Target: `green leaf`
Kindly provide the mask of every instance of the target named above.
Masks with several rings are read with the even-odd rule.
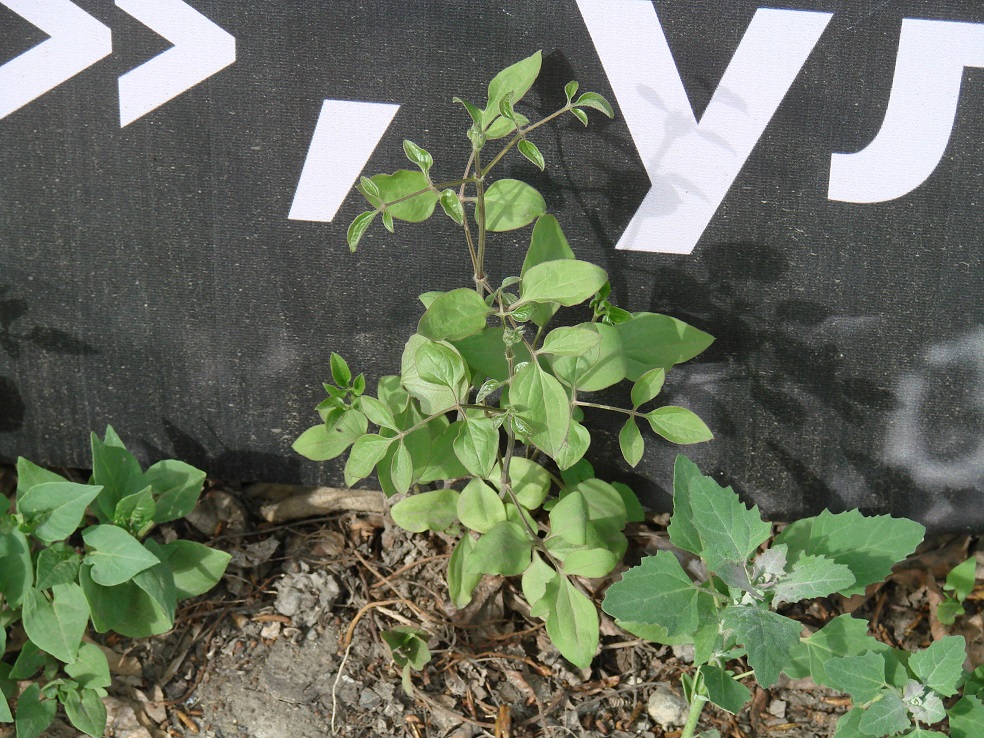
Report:
[[[618,493],[621,497],[626,513],[626,522],[645,522],[645,512],[637,496],[633,490],[625,484],[618,482],[612,482],[611,485]]]
[[[359,243],[373,221],[377,214],[376,210],[366,211],[357,216],[348,227],[346,235],[347,243],[351,251],[355,252]]]
[[[14,718],[12,714],[4,692],[0,692],[0,723],[9,723],[14,721]],[[4,669],[5,664],[0,664],[0,670]],[[0,683],[2,683],[2,671],[0,671]]]
[[[832,560],[823,556],[802,556],[793,566],[791,572],[781,578],[775,585],[772,606],[777,607],[781,604],[827,596],[851,586],[854,582],[854,576],[846,565],[836,563]]]
[[[44,733],[54,720],[57,708],[57,701],[48,699],[42,699],[38,682],[32,682],[20,695],[17,702],[16,729],[17,738],[38,738]]]
[[[75,662],[77,652],[89,620],[89,608],[82,590],[77,583],[53,585],[51,602],[41,591],[31,588],[24,599],[22,616],[24,628],[29,638],[40,648],[66,663]]]
[[[623,574],[621,580],[611,585],[607,591],[602,607],[605,612],[622,621],[659,625],[666,628],[668,637],[694,634],[698,625],[698,614],[697,605],[698,591],[673,554],[665,551],[660,551],[654,556],[645,557],[639,566],[631,568]]]
[[[231,558],[229,554],[198,543],[179,539],[166,544],[162,548],[162,559],[171,570],[178,599],[185,599],[203,594],[212,589],[222,577]]]
[[[847,693],[859,704],[868,702],[876,697],[887,685],[885,677],[885,658],[879,653],[869,651],[860,655],[831,658],[824,664],[829,686],[839,691]]]
[[[789,651],[799,642],[800,624],[777,613],[749,605],[734,605],[726,607],[722,616],[722,624],[735,632],[736,640],[747,649],[749,665],[755,670],[756,680],[763,688],[769,688],[776,682],[782,669],[787,662]]]
[[[143,491],[121,498],[116,507],[113,517],[113,524],[130,532],[138,538],[143,537],[153,525],[153,516],[156,510],[152,487],[148,485]]]
[[[494,182],[485,192],[485,215],[487,231],[498,232],[513,230],[525,226],[546,213],[546,204],[541,194],[532,187],[518,180],[502,179]]]
[[[942,695],[948,697],[956,694],[958,682],[963,674],[963,664],[967,657],[965,639],[961,636],[947,636],[934,642],[927,648],[913,654],[909,660],[908,665],[913,674],[925,685]]]
[[[735,679],[732,673],[712,664],[704,664],[700,668],[709,699],[716,705],[733,714],[737,714],[751,697],[751,692],[746,686]]]
[[[584,495],[578,490],[561,498],[551,509],[549,513],[550,529],[550,538],[558,537],[576,546],[586,545],[587,541],[588,508]]]
[[[589,125],[588,124],[588,118],[585,112],[578,108],[572,108],[570,112],[585,126]]]
[[[370,421],[381,428],[386,428],[392,430],[397,430],[398,426],[391,410],[381,401],[376,398],[367,395],[363,395],[359,400],[359,408],[366,416]]]
[[[578,107],[587,107],[595,109],[603,113],[609,118],[614,118],[614,112],[611,105],[604,97],[597,93],[591,92],[586,92],[579,97],[573,104]]]
[[[467,564],[468,570],[474,573],[493,574],[511,576],[523,573],[531,564],[531,554],[533,543],[519,524],[507,520],[497,524],[477,540],[475,547],[468,558]]]
[[[183,518],[194,510],[203,488],[206,476],[204,472],[184,462],[176,460],[163,460],[151,466],[144,475],[146,483],[152,485],[156,498],[157,507],[154,516],[154,522],[161,523]]]
[[[344,452],[357,438],[366,433],[368,426],[366,417],[363,413],[351,410],[344,413],[333,427],[329,428],[323,423],[308,429],[292,445],[293,450],[309,459],[316,461],[325,461],[336,458]]]
[[[577,305],[591,298],[607,281],[607,273],[592,263],[575,260],[551,261],[530,267],[522,277],[520,293],[521,302],[554,302],[566,306]]]
[[[641,459],[644,453],[645,447],[643,438],[639,429],[633,417],[628,417],[619,434],[619,445],[624,458],[630,466],[635,467]]]
[[[385,455],[393,439],[374,434],[366,434],[357,439],[353,445],[344,469],[345,484],[350,487],[362,479],[370,475],[377,464]]]
[[[18,528],[14,519],[9,518],[5,521],[0,517],[0,591],[12,607],[19,607],[34,581],[34,568],[31,555],[30,543],[22,531]]]
[[[509,402],[512,408],[531,430],[529,441],[554,458],[565,443],[570,425],[570,401],[566,392],[556,378],[541,369],[536,361],[532,361],[515,373],[509,392]]]
[[[488,102],[483,115],[482,128],[487,127],[499,113],[499,105],[502,100],[510,98],[513,104],[518,103],[524,96],[538,76],[540,71],[542,59],[541,52],[537,51],[530,56],[504,69],[493,78],[488,87]]]
[[[477,373],[498,381],[507,381],[509,374],[508,367],[505,357],[505,345],[503,339],[504,332],[502,327],[489,327],[463,340],[454,342],[454,346],[460,353],[470,368]],[[516,343],[513,347],[515,365],[530,361],[531,357],[524,343]]]
[[[473,289],[460,288],[442,294],[433,301],[420,320],[418,327],[418,333],[435,341],[448,340],[460,340],[482,331],[486,326],[486,320],[492,311],[486,304],[481,295]]]
[[[361,175],[359,185],[357,185],[357,189],[367,198],[372,197],[377,199],[381,196],[379,190],[375,183],[367,177]]]
[[[454,606],[460,609],[466,607],[471,600],[474,590],[483,577],[482,573],[471,571],[468,565],[468,561],[475,547],[475,540],[467,533],[459,539],[449,559],[447,574],[447,579],[449,595]]]
[[[583,328],[600,336],[599,343],[579,356],[561,356],[553,359],[550,366],[558,379],[567,385],[584,392],[594,392],[614,385],[625,379],[625,366],[622,356],[622,348],[618,332],[613,326],[597,324],[585,324]]]
[[[497,493],[480,479],[472,479],[462,491],[457,501],[457,517],[465,526],[479,533],[486,533],[497,524],[506,520],[506,511],[502,501]]]
[[[698,416],[688,409],[674,406],[664,406],[648,412],[645,416],[654,432],[671,442],[679,444],[692,444],[710,440],[714,437],[710,430]]]
[[[46,590],[57,584],[76,582],[81,561],[81,557],[73,547],[63,544],[54,544],[38,552],[36,571],[36,589],[41,590]]]
[[[388,211],[383,211],[382,215],[382,219],[384,226],[389,233],[395,233],[394,221],[392,214]]]
[[[701,542],[701,555],[710,570],[715,572],[729,564],[743,566],[759,545],[768,540],[771,534],[771,524],[762,520],[757,506],[748,509],[730,488],[723,489],[710,478],[703,476],[690,479],[689,499],[694,515],[693,523]]]
[[[83,688],[88,689],[108,688],[112,682],[106,656],[98,646],[92,643],[82,643],[79,648],[76,660],[72,663],[65,666],[63,670]]]
[[[105,705],[97,692],[88,689],[84,689],[80,691],[72,690],[63,693],[61,700],[67,716],[72,725],[84,733],[95,738],[102,738],[106,730],[107,714]]]
[[[864,710],[860,708],[854,708],[840,717],[836,723],[833,738],[865,738],[858,728],[860,721],[864,714]]]
[[[452,189],[446,189],[441,193],[440,201],[442,208],[447,216],[459,225],[463,225],[465,215],[463,206],[457,194]]]
[[[959,600],[947,597],[937,607],[937,618],[941,624],[950,625],[955,624],[956,618],[965,614],[965,609]]]
[[[788,544],[790,561],[795,562],[800,555],[823,555],[849,567],[856,578],[856,584],[840,593],[846,596],[862,593],[867,585],[884,580],[891,571],[892,566],[913,552],[922,539],[925,531],[922,525],[907,519],[897,519],[886,515],[866,517],[856,510],[835,514],[825,510],[818,516],[794,522],[776,537],[775,544]]]
[[[148,539],[144,544],[148,551],[153,554],[160,560],[159,564],[144,570],[134,576],[131,582],[151,598],[159,609],[164,619],[173,627],[177,598],[177,594],[173,576],[171,571],[167,564],[163,563],[164,553],[162,546],[152,539]]]
[[[407,158],[421,169],[422,173],[426,175],[433,165],[433,158],[431,154],[413,142],[405,139],[403,142],[403,148]]]
[[[555,217],[548,215],[544,215],[537,220],[533,230],[530,243],[525,257],[521,275],[524,275],[533,266],[551,261],[574,259],[574,255]],[[541,303],[536,305],[532,319],[537,325],[542,326],[546,325],[560,306],[554,303]]]
[[[657,368],[649,371],[642,375],[634,384],[631,391],[631,398],[634,410],[653,399],[658,395],[662,388],[665,380],[665,370],[661,368]]]
[[[551,640],[565,658],[579,668],[586,668],[590,665],[598,645],[599,635],[599,618],[594,604],[565,577],[557,577],[547,581],[544,595],[538,604],[550,607],[546,619],[546,629]]]
[[[30,523],[36,525],[33,531],[35,537],[47,544],[64,539],[76,531],[88,506],[102,491],[104,487],[79,484],[70,482],[44,482],[33,486],[17,500],[16,509]]]
[[[68,482],[65,478],[57,474],[32,463],[28,460],[22,457],[18,457],[16,466],[17,476],[17,487],[16,496],[18,500],[29,490],[38,484],[54,482]]]
[[[520,153],[543,172],[545,167],[545,161],[543,156],[537,146],[527,139],[523,138],[519,142],[517,146]]]
[[[570,103],[577,91],[579,87],[579,83],[573,80],[566,84],[564,89],[567,102]]]
[[[591,350],[601,342],[601,334],[587,326],[576,326],[572,327],[562,327],[553,330],[547,335],[537,354],[550,354],[558,356],[579,356]]]
[[[419,401],[421,410],[429,416],[451,408],[458,404],[459,397],[464,397],[468,389],[461,355],[456,356],[461,365],[441,351],[426,348],[420,362],[425,366],[427,376],[437,376],[444,364],[448,370],[444,373],[460,379],[456,387],[434,382],[421,376],[418,370],[418,353],[426,346],[430,346],[433,342],[418,334],[414,334],[407,342],[402,358],[401,379],[403,385],[409,393]],[[443,348],[456,354],[455,350],[449,346],[441,344]]]
[[[342,388],[350,385],[352,378],[352,373],[346,361],[339,354],[332,352],[330,356],[330,369],[333,380],[338,387]]]
[[[817,684],[830,687],[834,686],[826,671],[826,664],[833,659],[848,656],[858,656],[884,646],[867,633],[868,621],[842,614],[825,624],[822,628],[800,642],[790,653],[790,662],[783,670],[793,678],[800,678],[811,676]]]
[[[953,592],[955,597],[962,603],[973,591],[975,587],[976,577],[976,557],[972,556],[954,568],[948,574],[944,586],[944,590]]]
[[[408,492],[413,481],[414,467],[412,457],[404,441],[400,440],[396,445],[390,466],[390,479],[397,492],[404,494]]]
[[[592,548],[573,551],[566,556],[563,562],[563,569],[566,574],[581,576],[589,578],[600,578],[611,572],[618,563],[618,558],[609,550],[602,548]]]
[[[416,670],[423,669],[430,660],[431,655],[426,643],[428,637],[425,631],[411,626],[396,626],[381,633],[384,640],[390,648],[393,659],[397,666],[401,668],[408,666]]]
[[[674,462],[673,495],[673,511],[668,528],[668,532],[671,542],[676,546],[698,556],[702,554],[703,546],[697,529],[694,524],[695,512],[690,496],[693,483],[698,480],[697,484],[711,486],[710,492],[715,494],[714,487],[722,493],[731,490],[720,487],[712,478],[703,476],[697,466],[688,458],[679,454]]]
[[[400,170],[391,175],[385,174],[374,175],[371,179],[378,187],[380,194],[379,200],[369,197],[370,202],[377,207],[385,206],[385,210],[394,218],[408,222],[421,222],[430,217],[439,199],[439,194],[433,190],[425,175],[421,171]]]
[[[712,336],[670,316],[651,313],[636,313],[632,319],[617,325],[624,350],[628,378],[636,382],[643,374],[655,368],[668,369],[674,365],[690,360],[708,348],[714,340]]]
[[[486,477],[490,474],[495,463],[499,445],[499,432],[491,418],[483,417],[466,417],[453,444],[454,451],[464,467],[472,474],[478,477]]]
[[[159,559],[151,553],[127,532],[113,525],[98,525],[87,528],[82,534],[84,542],[91,549],[83,563],[91,565],[91,576],[94,582],[105,587],[111,587],[131,580],[136,574],[160,563]]]
[[[453,103],[461,104],[469,114],[475,126],[481,128],[482,126],[483,111],[473,104],[459,97],[451,98]]]
[[[980,738],[980,727],[984,722],[984,706],[979,698],[972,696],[965,696],[948,710],[948,716],[951,738]]]
[[[7,676],[9,680],[21,681],[33,676],[48,664],[50,657],[39,649],[32,641],[27,640],[23,646]]]
[[[870,736],[883,736],[897,734],[910,725],[905,705],[898,695],[890,691],[884,691],[879,698],[866,707],[864,714],[858,723],[858,729],[864,734]]]
[[[396,503],[391,510],[391,515],[395,523],[409,532],[422,532],[426,530],[441,531],[445,530],[458,521],[457,512],[458,492],[451,489],[441,489],[411,495]]]
[[[533,552],[531,565],[522,573],[521,585],[523,593],[531,607],[535,606],[543,597],[546,592],[546,588],[549,582],[557,577],[557,572],[540,558],[539,554]]]
[[[561,470],[565,470],[582,459],[590,444],[590,434],[581,424],[572,420],[569,427],[568,434],[562,447],[553,458]]]
[[[519,504],[528,510],[534,510],[542,504],[550,489],[551,480],[549,472],[536,462],[522,457],[513,457],[509,466],[509,479],[514,493]],[[492,478],[493,483],[500,484],[498,479]]]

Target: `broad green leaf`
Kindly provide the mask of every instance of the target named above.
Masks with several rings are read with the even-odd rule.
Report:
[[[431,154],[413,142],[405,139],[403,142],[403,148],[406,155],[409,160],[418,166],[425,175],[433,165],[433,158]]]
[[[77,659],[72,663],[65,666],[64,671],[82,687],[88,689],[108,688],[112,682],[106,656],[98,646],[92,643],[82,643],[78,650]]]
[[[649,371],[642,375],[634,384],[631,391],[631,400],[635,409],[655,398],[662,389],[665,379],[665,370],[661,368],[657,368]]]
[[[204,594],[214,587],[222,577],[231,558],[228,553],[214,549],[199,543],[179,539],[166,544],[162,548],[162,559],[168,566],[172,573],[178,599],[184,599]]]
[[[0,723],[6,723],[13,722],[14,718],[12,714],[4,692],[0,691]]]
[[[467,527],[479,533],[486,533],[497,524],[506,520],[506,512],[504,504],[497,493],[480,479],[472,479],[465,487],[458,498],[456,507],[458,519]]]
[[[156,510],[156,504],[153,493],[153,488],[149,485],[140,492],[122,498],[118,503],[114,512],[113,524],[123,528],[139,538],[144,536],[153,525],[153,517]]]
[[[479,538],[466,563],[468,570],[474,573],[495,574],[510,576],[521,574],[530,566],[533,542],[529,538],[527,532],[517,523],[508,520],[497,524]]]
[[[403,352],[401,366],[401,382],[408,392],[420,402],[421,409],[425,414],[430,415],[452,408],[458,403],[459,395],[463,396],[466,389],[466,381],[463,375],[458,386],[452,387],[422,378],[418,371],[417,355],[421,348],[434,343],[420,334],[415,334],[410,337]],[[440,363],[435,366],[431,363],[438,355],[429,349],[425,351],[424,364],[432,371],[437,371]],[[443,348],[453,351],[451,348],[442,344]]]
[[[172,573],[167,564],[163,563],[164,552],[161,545],[149,538],[145,543],[148,550],[160,559],[161,563],[140,572],[134,576],[131,583],[135,585],[149,597],[169,624],[173,626],[176,609],[177,594]]]
[[[911,680],[903,690],[903,701],[913,720],[926,724],[935,724],[945,719],[946,711],[942,699],[939,694],[924,686],[915,680]]]
[[[20,695],[17,702],[16,731],[17,738],[38,738],[44,733],[54,720],[57,709],[57,701],[49,699],[42,699],[38,682],[32,682]]]
[[[897,519],[886,515],[866,517],[856,510],[835,514],[825,510],[818,516],[794,522],[776,537],[775,544],[788,544],[790,561],[794,562],[800,555],[823,555],[849,567],[856,578],[856,584],[841,593],[847,596],[862,593],[869,584],[882,581],[890,574],[892,566],[913,552],[922,539],[925,531],[922,525],[907,519]]]
[[[422,222],[431,216],[439,198],[439,194],[431,189],[425,175],[421,171],[400,170],[392,174],[378,174],[370,178],[380,191],[380,198],[368,197],[370,203],[377,207],[386,204],[385,208],[393,218],[409,222]]]
[[[681,407],[671,406],[664,406],[648,412],[645,416],[654,432],[671,442],[679,444],[692,444],[710,440],[714,437],[710,430],[702,420],[690,410]]]
[[[573,104],[578,107],[587,107],[592,108],[601,112],[609,118],[614,118],[614,112],[611,105],[604,97],[597,93],[591,92],[586,92],[581,95]]]
[[[800,624],[777,613],[749,605],[735,605],[725,608],[722,617],[722,625],[734,631],[737,640],[747,651],[749,665],[755,670],[756,680],[762,687],[769,688],[776,682],[782,669],[787,662],[789,651],[799,642]]]
[[[64,693],[61,700],[67,716],[72,725],[84,733],[95,738],[101,738],[105,734],[107,719],[107,713],[105,705],[97,692],[87,689],[83,689],[80,691],[72,690]]]
[[[544,595],[538,604],[545,604],[550,608],[546,618],[546,629],[551,640],[565,658],[579,668],[587,668],[590,664],[598,645],[599,635],[599,619],[595,605],[565,577],[557,577],[547,582]]]
[[[43,549],[38,553],[36,571],[36,589],[41,590],[46,590],[57,584],[63,584],[77,581],[78,573],[81,562],[81,557],[73,547],[63,544],[54,544]]]
[[[905,705],[899,696],[891,691],[884,691],[880,697],[866,707],[864,714],[858,723],[858,729],[864,734],[870,736],[883,736],[897,734],[910,725]]]
[[[632,319],[617,325],[623,348],[628,378],[635,382],[645,373],[655,368],[668,369],[673,366],[693,358],[705,350],[714,340],[712,336],[669,316],[651,313],[636,313]]]
[[[350,487],[362,479],[370,475],[375,467],[386,453],[392,443],[392,439],[373,434],[368,434],[360,437],[353,445],[344,469],[345,484]]]
[[[477,477],[486,477],[490,474],[495,463],[499,445],[499,431],[491,419],[486,417],[466,417],[458,434],[453,444],[454,451],[461,463],[469,472]]]
[[[91,576],[94,582],[105,587],[111,587],[129,581],[138,573],[160,563],[159,559],[151,553],[135,538],[122,529],[112,525],[96,525],[88,528],[82,532],[83,539],[90,550],[83,563],[91,565]]]
[[[550,489],[551,481],[549,472],[536,462],[522,457],[513,457],[509,466],[509,479],[514,493],[519,504],[529,510],[534,510],[542,504]],[[497,485],[501,483],[496,477],[491,480]]]
[[[494,182],[485,192],[485,214],[487,230],[497,232],[513,230],[527,225],[546,213],[546,204],[541,194],[532,187],[518,180],[502,179]]]
[[[548,333],[538,353],[551,354],[558,356],[579,356],[589,351],[601,342],[601,335],[596,331],[584,326],[557,328]]]
[[[463,608],[471,601],[474,590],[483,577],[482,573],[470,570],[467,562],[475,547],[475,540],[467,533],[462,535],[454,549],[448,563],[447,576],[449,595],[454,606],[458,608]]]
[[[543,172],[545,167],[545,161],[543,156],[538,147],[526,138],[520,140],[517,146],[520,153]]]
[[[542,59],[541,51],[537,51],[530,56],[505,68],[495,76],[489,84],[487,105],[483,115],[483,128],[488,126],[499,114],[499,105],[502,100],[510,98],[513,104],[518,103],[524,96],[538,76],[540,71]]]
[[[566,392],[558,380],[540,368],[536,361],[532,361],[515,373],[509,392],[509,403],[519,416],[531,429],[529,440],[548,455],[555,457],[565,443],[570,425],[570,401]]]
[[[834,687],[827,675],[826,665],[831,659],[849,656],[856,656],[885,647],[868,634],[868,621],[852,617],[848,614],[842,614],[826,624],[819,630],[801,641],[790,653],[790,663],[783,669],[792,678],[812,677],[816,683],[830,687]]]
[[[530,267],[522,277],[520,293],[521,302],[541,302],[556,303],[566,306],[577,305],[591,298],[607,281],[607,273],[592,263],[575,260],[551,261]]]
[[[352,252],[355,252],[360,241],[367,231],[372,222],[377,215],[377,211],[373,210],[363,212],[356,217],[349,226],[346,233],[347,244]]]
[[[947,738],[946,734],[936,731],[920,728],[922,727],[917,727],[909,732],[904,734],[905,738]]]
[[[621,497],[626,513],[626,522],[643,522],[645,519],[645,511],[635,493],[629,486],[619,482],[612,482],[611,485],[618,493]]]
[[[762,519],[757,505],[748,509],[730,488],[721,489],[713,479],[701,476],[692,478],[690,483],[689,498],[694,516],[693,523],[701,542],[701,555],[710,570],[715,572],[729,564],[743,566],[759,545],[768,540],[771,534],[771,525]]]
[[[521,273],[521,277],[526,275],[529,269],[540,264],[561,260],[574,260],[574,254],[569,245],[556,218],[550,214],[538,218],[533,230]]]
[[[412,458],[405,442],[401,439],[395,446],[390,465],[390,480],[397,492],[403,494],[408,492],[413,480],[414,467]],[[393,445],[390,450],[393,450]]]
[[[52,590],[52,598],[50,602],[43,592],[32,588],[24,599],[22,616],[24,628],[29,638],[40,648],[66,663],[75,662],[78,649],[89,621],[89,608],[82,590],[77,583],[53,585]]]
[[[603,548],[588,549],[573,551],[564,559],[563,566],[564,572],[569,575],[574,575],[592,578],[600,578],[611,572],[618,562],[617,556],[608,550]]]
[[[969,596],[974,590],[976,579],[976,557],[973,556],[952,569],[947,575],[944,586],[944,590],[953,592],[955,597],[961,602]]]
[[[451,99],[453,103],[461,104],[465,108],[472,120],[475,126],[481,128],[482,126],[483,111],[475,105],[459,97],[455,97]]]
[[[139,464],[133,455],[124,448],[113,443],[100,440],[94,432],[90,436],[93,461],[92,483],[104,488],[94,502],[104,521],[111,520],[118,501],[124,497],[141,491],[147,484]]]
[[[831,658],[824,664],[829,686],[850,695],[857,703],[865,703],[875,698],[887,685],[885,677],[886,661],[881,654],[869,651],[861,655]]]
[[[417,350],[414,357],[414,363],[419,379],[437,385],[446,387],[454,391],[456,396],[463,395],[466,382],[467,370],[463,359],[458,352],[447,344],[430,341],[423,341]]]
[[[849,711],[840,717],[836,723],[833,738],[866,738],[864,734],[860,732],[858,725],[864,714],[864,710],[860,708],[854,708]]]
[[[32,641],[27,640],[23,646],[7,676],[11,680],[21,681],[33,676],[49,663],[50,657],[42,651]]]
[[[682,455],[678,455],[674,462],[673,493],[673,511],[667,532],[672,543],[679,548],[686,550],[696,555],[701,555],[703,548],[699,534],[694,524],[695,515],[690,496],[692,483],[696,480],[705,480],[699,483],[705,485],[713,485],[723,493],[725,489],[720,487],[712,478],[703,476],[694,462]]]
[[[523,593],[527,600],[528,604],[532,607],[543,598],[548,583],[559,575],[549,564],[546,564],[535,551],[532,556],[532,564],[523,572],[521,583]]]
[[[570,103],[579,88],[579,84],[576,80],[572,80],[572,81],[566,84],[564,89],[567,102]]]
[[[144,476],[147,484],[153,486],[157,505],[154,515],[154,522],[161,523],[183,518],[194,510],[203,488],[206,476],[205,472],[179,460],[163,460],[149,467]]]
[[[463,207],[461,201],[456,193],[452,189],[447,189],[442,192],[440,200],[441,205],[446,215],[459,225],[463,225],[465,216]]]
[[[423,484],[468,476],[468,472],[461,464],[453,450],[453,442],[460,430],[455,424],[448,425],[446,419],[440,417],[433,420],[425,426],[407,436],[406,441],[414,462],[415,471],[418,475],[416,482]]]
[[[980,738],[980,726],[984,724],[984,706],[979,698],[972,696],[965,696],[947,711],[951,738]]]
[[[360,412],[352,410],[343,414],[338,422],[330,429],[323,423],[308,429],[292,445],[293,450],[309,459],[316,461],[325,461],[333,459],[340,455],[359,437],[365,433],[368,427],[366,416]]]
[[[350,385],[352,378],[352,374],[346,360],[335,352],[330,353],[330,370],[333,380],[338,387],[346,387]]]
[[[485,132],[486,139],[493,140],[505,137],[516,133],[516,125],[525,126],[529,124],[529,119],[524,115],[513,110],[513,119],[511,120],[503,116],[496,118],[488,127]]]
[[[396,503],[391,510],[392,519],[402,528],[411,532],[422,532],[426,530],[444,531],[457,521],[457,506],[459,494],[455,489],[441,489],[411,495]]]
[[[614,385],[623,380],[626,375],[619,335],[615,327],[602,324],[585,324],[583,328],[600,336],[600,340],[595,346],[579,356],[560,356],[553,359],[551,366],[557,378],[569,386],[576,387],[579,391],[590,392],[598,391]]]
[[[619,443],[620,449],[627,463],[633,467],[637,466],[644,453],[645,447],[644,441],[640,431],[633,417],[628,417],[619,434]]]
[[[561,498],[552,508],[549,513],[550,529],[550,536],[562,538],[569,543],[579,547],[587,544],[588,507],[584,495],[576,491]]]
[[[705,664],[700,667],[703,678],[703,682],[712,703],[733,714],[737,714],[751,697],[751,692],[745,685],[735,679],[732,673],[712,664]]]
[[[791,572],[780,579],[775,585],[772,606],[777,608],[781,603],[791,603],[820,597],[824,597],[849,587],[854,583],[854,576],[846,565],[836,563],[832,560],[823,556],[802,556],[793,566]]]
[[[643,558],[641,564],[625,572],[620,580],[611,585],[607,591],[602,607],[605,612],[622,621],[659,625],[665,628],[669,637],[694,634],[698,625],[698,613],[697,606],[698,590],[672,553],[661,551],[655,555]]]
[[[359,408],[365,414],[369,421],[382,428],[387,428],[393,430],[397,430],[398,426],[392,412],[388,406],[378,399],[364,394],[359,400]]]
[[[65,478],[55,473],[45,469],[37,465],[22,457],[18,457],[16,466],[17,474],[17,484],[16,497],[18,499],[29,490],[36,485],[43,483],[56,482],[68,482]]]
[[[13,518],[4,519],[0,518],[0,591],[11,606],[18,607],[34,582],[34,568],[31,555],[30,543]]]
[[[492,312],[480,294],[473,289],[461,288],[442,294],[433,301],[420,320],[418,327],[418,333],[435,341],[448,340],[460,340],[482,331],[486,326],[486,318]]]
[[[946,697],[956,694],[958,682],[963,674],[963,664],[967,657],[965,639],[961,636],[947,636],[934,642],[927,648],[913,654],[909,660],[908,665],[912,672],[923,684]]]
[[[505,347],[502,327],[489,327],[480,332],[453,344],[465,360],[468,366],[476,373],[498,381],[507,381],[509,374],[505,354]],[[531,357],[524,343],[512,345],[515,365],[530,361]]]
[[[104,487],[65,482],[44,482],[33,486],[17,500],[16,507],[18,513],[24,516],[26,521],[35,525],[32,535],[47,544],[65,539],[77,530],[87,507],[102,491]]]
[[[569,427],[568,434],[562,447],[554,457],[555,461],[560,469],[564,470],[582,460],[590,444],[590,434],[584,426],[572,420]]]
[[[966,611],[962,604],[957,599],[949,598],[945,598],[937,607],[937,619],[942,623],[946,625],[953,625],[958,617],[964,615]]]
[[[384,640],[390,648],[393,659],[397,666],[402,667],[409,666],[416,670],[423,669],[430,660],[431,655],[426,643],[428,636],[424,630],[410,626],[396,626],[381,633]]]

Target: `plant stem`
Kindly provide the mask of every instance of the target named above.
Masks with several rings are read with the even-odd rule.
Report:
[[[687,722],[684,727],[679,738],[693,738],[696,730],[699,719],[706,703],[705,699],[696,696],[691,703]]]
[[[635,417],[642,416],[643,414],[636,411],[603,404],[578,401],[574,400],[572,404],[579,406],[605,410],[626,414]]]
[[[476,171],[480,174],[475,178],[476,194],[476,204],[475,217],[478,228],[477,261],[477,268],[475,274],[476,283],[482,284],[486,281],[484,266],[486,235],[486,216],[485,187],[482,174],[480,153],[476,150],[474,154]]]
[[[491,161],[484,169],[478,164],[476,164],[476,171],[482,178],[505,156],[508,151],[530,132],[565,113],[571,109],[571,105],[569,104],[537,122],[517,131],[516,135],[507,144]]]

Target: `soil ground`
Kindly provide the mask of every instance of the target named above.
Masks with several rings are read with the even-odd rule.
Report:
[[[279,524],[269,523],[292,490],[264,485],[250,488],[213,482],[192,519],[163,527],[157,534],[199,539],[234,555],[221,585],[204,597],[184,604],[169,635],[138,641],[102,636],[96,639],[110,651],[116,680],[109,699],[109,735],[119,738],[202,736],[209,738],[315,738],[320,736],[442,738],[569,736],[672,738],[679,735],[682,718],[673,719],[681,674],[691,668],[692,652],[641,642],[603,617],[601,647],[590,669],[578,670],[563,659],[549,641],[539,620],[531,617],[517,582],[487,576],[468,607],[457,611],[449,602],[443,581],[451,540],[439,534],[406,534],[384,512],[338,511]],[[785,612],[812,630],[845,611],[870,620],[872,634],[892,645],[916,649],[946,634],[965,635],[972,664],[984,663],[984,552],[978,554],[978,585],[955,626],[944,626],[934,617],[946,572],[977,551],[978,539],[967,536],[933,537],[884,584],[850,600],[833,597]],[[705,711],[700,727],[733,738],[827,738],[849,701],[806,680],[784,680],[770,690],[754,689],[752,701],[738,717],[712,708]],[[408,695],[380,632],[396,625],[412,625],[426,630],[433,658],[423,671],[411,673],[413,696]],[[630,561],[668,545],[664,515],[630,528]],[[0,493],[12,490],[12,469],[0,467]],[[586,580],[600,598],[608,581]],[[73,735],[62,726],[50,735]]]

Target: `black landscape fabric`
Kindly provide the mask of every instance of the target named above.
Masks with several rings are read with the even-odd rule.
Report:
[[[88,465],[88,433],[111,424],[145,461],[179,457],[220,478],[338,484],[342,463],[314,464],[291,452],[290,442],[313,423],[332,350],[370,379],[398,371],[401,349],[421,313],[417,293],[469,285],[467,258],[455,227],[440,213],[427,225],[398,224],[395,237],[374,226],[354,256],[345,246],[345,227],[365,206],[349,189],[359,175],[408,168],[400,143],[408,137],[435,154],[439,176],[457,176],[468,152],[467,117],[450,99],[458,94],[483,105],[488,79],[505,66],[542,48],[545,71],[520,110],[537,117],[563,105],[563,85],[572,79],[607,96],[617,108],[614,122],[594,114],[586,132],[572,116],[534,136],[549,165],[543,174],[517,156],[501,174],[527,180],[542,192],[578,255],[609,270],[615,302],[628,310],[666,312],[718,337],[706,354],[671,372],[664,400],[694,409],[715,432],[716,440],[684,451],[778,519],[853,507],[910,516],[936,529],[984,529],[984,216],[984,8],[978,0],[790,1],[767,9],[747,0],[560,0],[369,2],[162,0],[158,3],[0,0],[0,457],[66,466]],[[616,419],[599,416],[588,457],[607,476],[629,482],[651,506],[666,508],[675,448],[650,437],[644,461],[633,471],[619,461]],[[495,238],[489,268],[493,280],[519,272],[528,237],[526,229]],[[54,77],[28,55],[60,42]]]

